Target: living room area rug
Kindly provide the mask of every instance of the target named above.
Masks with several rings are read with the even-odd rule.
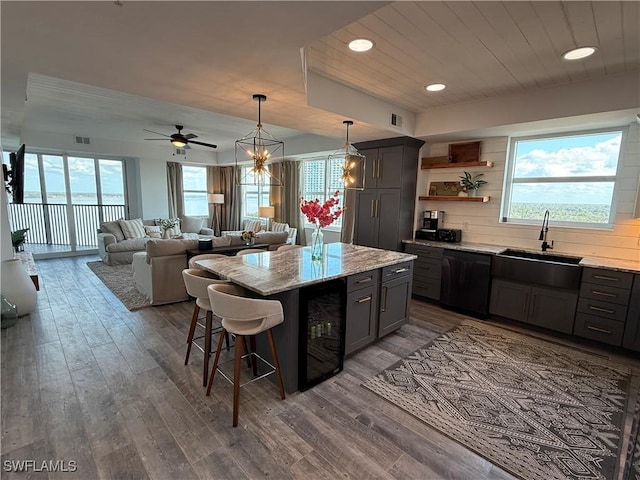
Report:
[[[594,354],[480,322],[465,321],[362,385],[454,440],[519,478],[540,480],[563,479],[613,479],[618,477],[624,439],[624,421],[631,384],[631,369]]]
[[[133,274],[131,265],[116,265],[110,266],[101,261],[87,262],[87,265],[92,271],[127,308],[128,310],[133,311],[144,308],[149,307],[150,304],[144,295],[137,291],[134,283]]]

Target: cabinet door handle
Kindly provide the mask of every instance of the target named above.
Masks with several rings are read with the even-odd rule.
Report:
[[[372,297],[371,296],[367,296],[357,300],[356,302],[360,304],[363,303],[370,301],[371,301]]]
[[[395,274],[401,273],[409,270],[410,269],[405,267],[403,268],[402,268],[395,270],[394,271]]]
[[[380,168],[381,160],[379,157],[377,160],[377,164],[376,177],[379,178],[380,178]]]
[[[600,328],[589,325],[587,325],[587,329],[599,332],[602,333],[609,334],[613,333],[609,330]]]
[[[373,219],[375,216],[375,201],[376,201],[375,199],[371,201],[371,211],[370,215]]]
[[[589,304],[589,309],[595,311],[603,312],[606,313],[613,314],[616,312],[613,310],[607,309],[590,305]]]
[[[372,277],[369,277],[362,279],[356,282],[357,284],[361,284],[370,282],[372,281]]]
[[[620,280],[619,278],[601,275],[594,275],[593,278],[597,279],[610,281],[619,282]]]
[[[388,287],[383,287],[384,294],[383,295],[383,299],[384,307],[381,306],[381,312],[385,312],[386,310],[387,303],[387,299]]]
[[[592,294],[601,296],[612,297],[617,297],[617,295],[612,293],[599,291],[592,290]]]

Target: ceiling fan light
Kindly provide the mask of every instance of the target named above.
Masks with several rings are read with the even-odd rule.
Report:
[[[579,48],[572,49],[564,53],[562,56],[565,60],[577,60],[585,58],[590,56],[597,51],[595,47],[588,46],[578,47]]]
[[[186,146],[187,143],[181,140],[175,139],[171,140],[171,142],[174,146],[178,148],[182,148]]]

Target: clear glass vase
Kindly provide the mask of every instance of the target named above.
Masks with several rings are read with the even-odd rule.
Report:
[[[316,226],[316,227],[312,233],[311,240],[312,251],[311,256],[312,260],[321,260],[323,256],[323,234],[321,230],[320,226]]]

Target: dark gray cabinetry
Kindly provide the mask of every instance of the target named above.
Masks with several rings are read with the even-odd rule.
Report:
[[[622,347],[639,352],[640,352],[640,274],[635,274],[633,284],[631,291],[624,333]]]
[[[412,280],[413,266],[413,261],[403,263],[383,268],[380,295],[379,322],[378,337],[382,337],[395,330],[404,324],[408,322]]]
[[[347,321],[345,335],[345,355],[348,355],[370,344],[377,338],[378,320],[378,293],[380,282],[380,269],[348,277],[347,282]]]
[[[577,293],[542,287],[506,280],[493,278],[489,313],[511,319],[570,334],[573,329],[573,322],[578,297]]]
[[[622,346],[634,274],[630,273],[603,269],[584,268],[580,291],[580,297],[574,331],[575,335],[618,346]]]
[[[418,257],[414,265],[412,294],[439,301],[440,295],[443,248],[409,243],[404,245],[405,252],[417,255]]]
[[[400,241],[413,237],[415,199],[419,149],[425,142],[407,136],[359,143],[353,145],[366,157],[365,166],[365,189],[356,193],[356,215],[354,233],[354,243],[372,247],[400,251],[402,246]]]

